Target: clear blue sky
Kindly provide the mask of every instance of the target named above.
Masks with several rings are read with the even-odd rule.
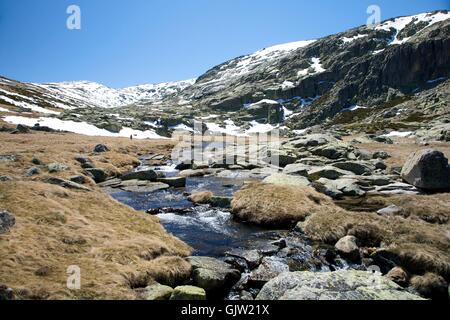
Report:
[[[343,1],[327,0],[304,1],[300,0],[100,0],[0,0],[0,75],[22,81],[35,82],[54,82],[68,80],[87,80],[96,81],[112,87],[122,87],[145,83],[152,83],[193,78],[200,75],[212,66],[234,57],[255,51],[261,48],[280,43],[318,38],[364,24],[367,19],[366,8],[371,4],[380,5],[383,19],[401,15],[407,15],[439,9],[450,9],[450,0],[347,0]],[[81,9],[82,30],[71,30],[66,29],[66,10],[69,4],[79,5]]]

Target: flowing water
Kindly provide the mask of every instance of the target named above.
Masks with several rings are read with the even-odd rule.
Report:
[[[158,215],[166,230],[187,243],[193,248],[196,255],[221,257],[227,251],[234,248],[253,248],[255,241],[273,238],[273,233],[258,227],[234,221],[230,212],[224,209],[213,208],[208,205],[194,206],[187,198],[187,194],[199,191],[209,191],[218,196],[230,196],[242,187],[244,180],[238,179],[221,178],[214,176],[197,177],[187,178],[186,187],[176,189],[172,188],[151,193],[143,193],[120,191],[111,194],[115,199],[137,210],[145,211],[149,209],[165,208],[179,209],[190,208],[190,212],[181,214],[168,212]],[[137,170],[153,169],[169,177],[177,176],[178,172],[171,166],[157,167],[149,167],[141,166]]]

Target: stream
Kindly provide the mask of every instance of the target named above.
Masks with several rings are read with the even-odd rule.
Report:
[[[204,256],[218,258],[222,260],[231,258],[231,265],[236,263],[240,269],[239,258],[232,258],[237,253],[248,252],[255,251],[269,259],[262,271],[262,278],[266,281],[284,271],[306,271],[325,272],[340,269],[359,268],[359,265],[349,265],[346,261],[335,255],[334,251],[322,245],[313,244],[301,234],[291,230],[269,230],[234,220],[230,211],[226,209],[214,208],[209,205],[195,205],[188,200],[189,194],[201,191],[211,191],[214,195],[230,197],[243,186],[244,181],[248,181],[248,176],[243,171],[237,170],[232,173],[232,178],[224,178],[213,175],[201,177],[193,177],[187,178],[185,188],[171,188],[150,193],[146,192],[132,192],[115,190],[110,193],[113,198],[139,211],[145,211],[155,209],[165,209],[158,216],[162,224],[168,232],[181,239],[192,247],[194,256]],[[241,300],[244,288],[255,298],[261,287],[261,283],[249,283],[253,272],[246,263],[242,273],[241,278],[226,295],[227,300]],[[178,173],[174,166],[147,166],[141,165],[136,171],[153,169],[161,176],[170,177],[176,177]],[[279,248],[274,243],[284,241],[285,245]]]
[[[269,231],[262,228],[235,221],[229,211],[224,209],[213,208],[208,205],[194,206],[188,199],[187,194],[202,191],[210,191],[217,196],[231,196],[242,187],[244,180],[238,179],[221,178],[213,176],[187,178],[186,187],[182,188],[172,188],[151,193],[143,193],[120,191],[112,193],[112,197],[136,210],[145,211],[149,209],[166,208],[183,209],[190,208],[192,212],[180,214],[170,212],[157,215],[166,230],[187,243],[194,249],[194,255],[204,256],[221,257],[228,251],[233,248],[249,249],[254,247],[254,242],[273,239],[273,231]],[[145,170],[152,169],[168,177],[177,176],[178,172],[171,166],[154,167],[142,166],[135,170]]]

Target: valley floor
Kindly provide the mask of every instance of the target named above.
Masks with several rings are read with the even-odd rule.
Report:
[[[91,137],[65,133],[47,133],[34,132],[25,134],[0,133],[0,212],[7,212],[15,218],[15,222],[6,232],[0,233],[0,284],[13,289],[17,299],[139,299],[137,288],[142,288],[156,281],[172,287],[188,282],[192,275],[192,265],[205,263],[186,259],[192,252],[192,248],[166,231],[161,225],[157,217],[130,208],[113,199],[90,178],[83,175],[86,163],[101,169],[106,178],[118,176],[130,171],[140,163],[138,157],[146,155],[158,155],[159,163],[169,158],[175,143],[171,140],[131,140],[123,138]],[[450,209],[447,194],[390,196],[333,201],[309,188],[307,192],[290,187],[257,184],[253,189],[246,187],[235,196],[232,207],[236,214],[246,215],[245,220],[266,221],[284,219],[283,214],[302,222],[298,226],[311,240],[332,245],[350,231],[366,241],[363,251],[368,255],[377,250],[374,246],[396,248],[390,254],[398,254],[404,267],[411,266],[420,274],[428,272],[439,273],[447,279],[450,273],[449,230]],[[393,156],[385,162],[391,168],[402,166],[411,152],[424,148],[435,148],[450,156],[450,143],[440,143],[420,147],[409,139],[402,139],[392,145],[364,141],[358,147],[374,152],[384,150]],[[69,266],[80,266],[82,290],[67,289],[68,270]],[[391,204],[402,206],[404,217],[379,217],[371,208],[381,208]],[[98,143],[108,147],[109,152],[93,152]],[[305,212],[303,217],[292,217],[292,212]],[[273,297],[267,291],[261,295],[266,298]],[[290,194],[299,195],[295,200]],[[278,216],[274,217],[274,205]],[[369,208],[367,213],[362,212],[364,208]],[[348,141],[356,137],[345,137]]]

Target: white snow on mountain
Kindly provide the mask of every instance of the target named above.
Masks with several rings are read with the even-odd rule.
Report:
[[[38,118],[30,118],[19,116],[8,116],[3,118],[4,121],[13,124],[20,124],[32,127],[37,123],[41,126],[48,127],[57,130],[66,131],[89,136],[127,137],[133,136],[136,139],[168,139],[159,135],[152,130],[142,131],[124,127],[119,133],[113,133],[90,124],[83,122],[66,121],[55,118],[42,117]]]
[[[359,34],[355,36],[350,38],[346,37],[344,37],[343,36],[342,41],[347,44],[352,42],[358,39],[359,39],[369,36],[366,34]]]
[[[174,94],[184,89],[195,82],[195,79],[182,81],[154,84],[146,84],[133,87],[129,87],[121,89],[114,89],[94,82],[84,81],[65,82],[59,83],[35,84],[35,85],[47,90],[63,101],[69,99],[80,101],[88,105],[106,108],[111,108],[124,106],[141,101],[151,102],[155,103],[170,95]]]
[[[436,23],[450,19],[450,12],[445,13],[441,12],[435,13],[422,13],[417,15],[402,17],[397,18],[389,20],[379,25],[374,29],[378,30],[382,30],[389,31],[392,29],[396,29],[396,33],[389,45],[402,44],[408,41],[411,37],[406,37],[402,39],[398,38],[399,33],[407,26],[412,23],[417,24],[424,22],[428,24],[427,27],[428,27]]]
[[[260,50],[252,54],[240,57],[229,61],[222,65],[213,80],[207,81],[203,83],[204,85],[227,81],[228,80],[238,78],[250,72],[262,64],[269,61],[280,59],[296,50],[307,46],[315,42],[317,40],[309,40],[307,41],[300,41],[277,45]]]

